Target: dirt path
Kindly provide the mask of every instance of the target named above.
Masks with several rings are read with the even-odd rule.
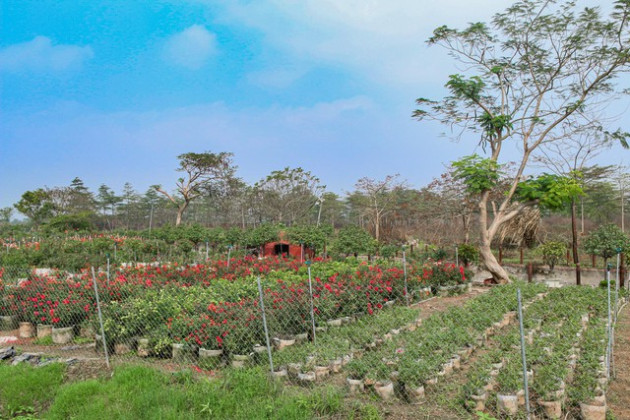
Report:
[[[607,394],[607,398],[609,409],[613,414],[615,419],[630,419],[630,304],[625,306],[619,316],[615,332],[614,363],[616,377],[611,383]]]

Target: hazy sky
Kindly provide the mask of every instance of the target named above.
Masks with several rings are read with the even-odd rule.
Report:
[[[277,169],[300,166],[318,176],[330,191],[344,194],[363,176],[379,178],[396,173],[418,188],[440,174],[447,162],[475,151],[476,137],[457,144],[440,137],[443,127],[413,121],[410,116],[417,96],[440,98],[447,75],[458,71],[444,51],[424,44],[434,28],[442,24],[459,27],[473,21],[485,21],[512,2],[501,0],[269,0],[131,1],[22,0],[0,2],[0,208],[14,204],[24,191],[46,186],[65,186],[78,175],[94,193],[103,182],[119,193],[127,180],[141,193],[157,182],[171,189],[176,178],[177,155],[186,152],[233,152],[239,175],[251,184]],[[618,151],[609,158],[617,165],[623,159]]]

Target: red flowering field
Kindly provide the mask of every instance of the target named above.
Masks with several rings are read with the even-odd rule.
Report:
[[[97,271],[96,280],[104,321],[105,335],[111,346],[118,342],[128,342],[141,337],[149,339],[150,353],[156,356],[169,354],[171,342],[209,349],[222,349],[233,354],[249,353],[253,345],[264,341],[257,276],[261,278],[266,317],[270,333],[275,336],[292,335],[308,332],[311,324],[311,288],[313,312],[317,325],[325,325],[327,320],[349,316],[370,316],[382,309],[386,302],[418,300],[432,287],[462,284],[466,279],[463,269],[452,264],[434,263],[407,267],[407,295],[405,295],[405,280],[402,266],[316,261],[309,266],[292,259],[247,257],[242,259],[220,260],[198,265],[154,264],[120,268],[109,273]],[[70,275],[60,272],[45,276],[32,275],[17,286],[3,285],[0,271],[0,315],[17,315],[19,321],[63,327],[72,325],[99,332],[98,320],[92,273],[86,270],[77,275]],[[309,286],[309,267],[312,281]]]

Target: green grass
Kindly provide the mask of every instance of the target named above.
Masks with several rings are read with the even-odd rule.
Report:
[[[129,365],[116,368],[112,377],[80,382],[63,383],[64,365],[52,365],[36,369],[29,366],[12,366],[0,365],[0,402],[3,408],[0,418],[15,418],[19,415],[37,415],[29,418],[58,419],[217,419],[290,419],[329,418],[376,419],[380,417],[377,409],[370,405],[351,406],[344,401],[344,393],[339,388],[324,386],[307,389],[288,387],[271,380],[262,368],[239,370],[225,370],[223,379],[198,378],[188,371],[169,374],[144,366]]]
[[[52,339],[52,336],[48,335],[50,336],[40,337],[42,338],[36,338],[33,342],[33,344],[38,345],[50,346],[54,345],[54,343]]]
[[[12,366],[0,364],[0,418],[13,418],[20,414],[26,414],[32,411],[41,412],[53,401],[64,380],[65,366],[58,364],[52,364],[36,369],[29,365],[23,364]]]

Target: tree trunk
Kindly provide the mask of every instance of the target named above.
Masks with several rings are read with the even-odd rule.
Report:
[[[571,203],[571,212],[572,234],[572,246],[573,260],[575,264],[576,285],[581,285],[581,269],[579,260],[578,239],[577,227],[576,212],[576,202],[574,198]]]
[[[501,284],[510,283],[509,277],[505,269],[501,266],[492,252],[490,245],[490,241],[486,239],[486,235],[482,235],[482,243],[479,248],[481,260],[486,268],[492,275],[494,279]]]
[[[470,218],[471,218],[470,214],[465,214],[461,216],[463,220],[464,238],[464,243],[467,244],[469,243],[470,223]]]
[[[487,202],[489,194],[488,192],[484,192],[480,200],[479,205],[480,237],[481,236],[479,251],[482,263],[491,274],[496,281],[502,284],[509,283],[510,281],[508,274],[497,261],[491,250],[491,242],[499,222],[496,218],[500,216],[495,214],[495,219],[490,227],[488,227],[487,212]]]
[[[182,221],[182,217],[184,212],[188,206],[189,202],[188,201],[184,201],[178,208],[175,227],[176,226],[180,226],[180,225]]]
[[[620,256],[620,289],[624,289],[625,285],[625,278],[626,274],[625,265],[625,254],[622,252]]]

